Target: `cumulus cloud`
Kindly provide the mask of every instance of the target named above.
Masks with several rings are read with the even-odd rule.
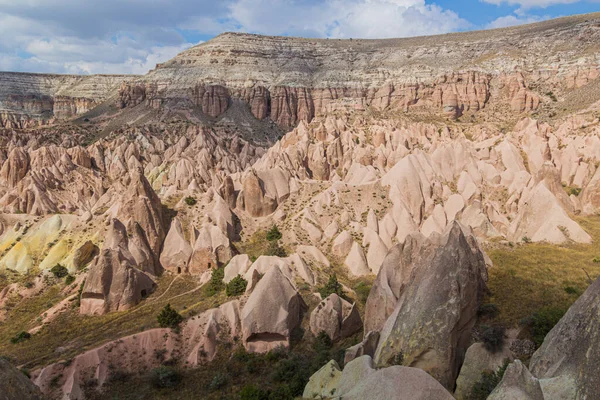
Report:
[[[545,8],[549,6],[557,5],[562,4],[570,4],[575,3],[581,0],[481,0],[487,3],[498,5],[505,4],[522,7],[523,9],[538,8]]]
[[[485,28],[488,29],[502,28],[507,27],[525,24],[539,22],[551,18],[547,16],[525,16],[506,15],[498,18],[487,24]]]

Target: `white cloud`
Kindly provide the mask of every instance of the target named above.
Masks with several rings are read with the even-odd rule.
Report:
[[[537,8],[545,8],[549,6],[561,4],[570,4],[575,3],[581,0],[480,0],[488,3],[498,5],[504,4],[520,6],[524,9]]]
[[[270,34],[280,34],[340,38],[377,38],[411,36],[443,33],[468,28],[470,24],[453,12],[434,5],[427,5],[424,0],[326,0],[318,2],[262,0],[239,0],[230,6],[232,20],[239,22],[240,30]]]
[[[453,12],[420,0],[166,0],[105,0],[98,2],[75,0],[0,0],[0,69],[42,72],[115,73],[144,73],[158,62],[165,61],[191,45],[182,34],[182,30],[188,30],[198,35],[211,35],[233,30],[267,34],[341,38],[359,38],[396,37],[434,34],[466,29],[471,25]]]
[[[507,27],[525,24],[538,22],[549,19],[551,17],[543,16],[522,16],[509,15],[500,17],[486,25],[486,29],[502,28]]]

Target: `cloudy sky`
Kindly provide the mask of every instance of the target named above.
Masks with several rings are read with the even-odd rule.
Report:
[[[88,74],[93,73],[112,73],[143,74],[160,62],[170,59],[182,50],[226,31],[240,31],[265,34],[339,38],[376,38],[424,35],[478,29],[487,29],[537,21],[553,17],[600,11],[600,0],[312,0],[16,0],[0,0],[0,70]]]

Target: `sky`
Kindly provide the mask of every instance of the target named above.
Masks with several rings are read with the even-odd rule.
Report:
[[[600,11],[600,0],[311,0],[43,0],[0,0],[0,71],[13,71],[88,74],[143,74],[182,51],[226,31],[235,31],[274,35],[332,38],[372,38],[403,37],[502,27],[539,21],[556,17]]]

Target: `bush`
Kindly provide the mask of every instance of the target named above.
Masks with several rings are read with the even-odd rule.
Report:
[[[273,225],[271,229],[267,232],[266,239],[271,242],[280,240],[282,237],[282,235],[277,226],[278,225]]]
[[[482,305],[481,305],[478,311],[478,316],[481,318],[492,319],[497,317],[500,313],[499,309],[497,305],[492,303],[487,303]]]
[[[486,400],[491,393],[501,381],[508,365],[508,360],[506,360],[502,366],[498,368],[498,370],[494,372],[490,371],[484,371],[481,376],[480,380],[475,383],[471,391],[469,398],[471,400]]]
[[[240,275],[238,275],[230,281],[226,286],[226,293],[228,297],[237,296],[244,294],[248,282]]]
[[[161,311],[157,317],[158,322],[160,327],[164,328],[168,327],[176,330],[179,326],[179,324],[183,321],[183,317],[174,309],[168,303]]]
[[[570,286],[566,286],[564,289],[566,293],[571,295],[576,294],[580,293],[579,292],[577,288]]]
[[[176,387],[179,383],[181,381],[182,377],[178,370],[172,367],[166,366],[161,366],[154,369],[150,372],[150,381],[151,385],[155,388],[161,389],[168,388],[172,388]]]
[[[56,264],[55,266],[51,268],[50,272],[57,278],[63,278],[67,276],[69,274],[67,268],[59,264]]]
[[[197,204],[197,200],[193,197],[189,196],[184,199],[184,202],[189,206],[195,206],[193,205]]]
[[[332,348],[333,344],[333,342],[325,331],[320,331],[316,338],[315,342],[313,344],[313,349],[317,352],[321,352],[326,351]]]
[[[269,243],[269,245],[266,250],[265,255],[270,256],[285,257],[288,255],[287,254],[284,248],[280,246],[278,242],[277,241],[273,241]]]
[[[210,297],[215,295],[224,288],[223,278],[224,280],[224,268],[217,268],[212,271],[211,279],[208,284],[207,291],[207,295]]]
[[[371,285],[366,284],[366,283],[361,281],[356,285],[354,289],[357,295],[358,299],[361,303],[366,304],[371,288]]]
[[[75,281],[75,277],[71,275],[67,275],[65,281],[65,283],[67,286],[71,284]]]
[[[528,328],[531,333],[533,340],[537,347],[541,346],[546,336],[550,331],[559,321],[565,313],[565,310],[551,307],[544,307],[530,316],[522,320],[521,324]]]
[[[330,275],[330,277],[326,285],[318,289],[318,291],[323,299],[334,293],[341,297],[345,297],[345,294],[342,285],[338,282],[336,274]]]
[[[531,243],[532,241],[529,237],[525,236],[523,238],[522,236],[522,241],[525,243]]]
[[[492,353],[496,353],[502,350],[504,345],[505,328],[500,326],[492,326],[494,327],[489,327],[482,332],[481,339],[485,348]]]
[[[209,390],[211,391],[215,391],[221,389],[226,386],[228,381],[226,375],[220,373],[216,375],[215,375],[211,381],[209,385]]]
[[[285,383],[289,388],[292,398],[302,396],[305,387],[311,375],[313,370],[308,359],[304,356],[296,354],[282,360],[275,366],[272,376],[274,382]],[[324,364],[319,361],[320,365]]]
[[[240,394],[240,400],[269,400],[269,396],[267,392],[257,386],[253,384],[248,384],[241,389]]]
[[[21,331],[11,339],[11,343],[16,344],[22,342],[31,338],[31,334],[30,333],[25,331]]]

